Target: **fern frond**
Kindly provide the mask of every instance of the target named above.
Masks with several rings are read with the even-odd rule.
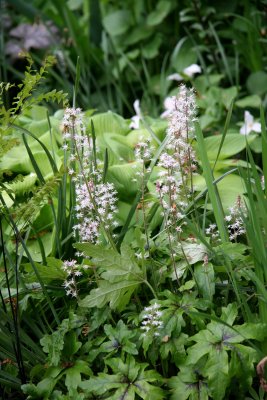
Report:
[[[12,210],[13,218],[18,222],[22,222],[22,221],[26,224],[33,222],[40,211],[43,205],[48,203],[58,187],[62,176],[61,172],[59,174],[54,176],[46,182],[40,187],[39,187],[34,191],[32,197],[26,202],[28,203],[23,203],[19,205]]]

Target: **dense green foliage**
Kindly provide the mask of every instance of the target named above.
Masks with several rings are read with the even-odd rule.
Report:
[[[4,399],[82,400],[93,399],[177,399],[182,400],[265,399],[265,373],[255,366],[266,356],[267,322],[267,196],[267,165],[265,41],[264,2],[244,1],[219,2],[197,1],[115,2],[107,1],[34,1],[29,4],[22,0],[10,1],[6,9],[12,17],[12,24],[30,23],[37,15],[46,23],[51,20],[58,29],[55,44],[34,44],[34,29],[15,41],[24,40],[24,50],[33,50],[22,65],[26,72],[19,71],[18,60],[1,64],[2,81],[0,88],[0,248],[0,396]],[[41,61],[45,48],[61,51],[61,59],[50,56]],[[10,26],[10,38],[2,32],[1,46],[6,46],[13,33]],[[168,96],[163,115],[162,102]],[[185,82],[178,87],[174,79]]]

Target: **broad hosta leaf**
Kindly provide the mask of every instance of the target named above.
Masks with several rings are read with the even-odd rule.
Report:
[[[14,172],[27,174],[35,172],[29,157],[27,151],[23,145],[18,146],[14,147],[6,153],[0,163],[0,170],[10,170]],[[36,162],[43,176],[47,178],[54,174],[53,173],[50,163],[47,157],[43,151],[37,151],[33,153]],[[55,155],[57,166],[60,167],[61,161],[59,157]]]
[[[134,179],[138,179],[135,174],[141,171],[141,165],[138,161],[133,163],[127,164],[114,165],[109,168],[107,174],[107,178],[109,182],[113,183],[119,195],[121,200],[128,202],[130,198],[134,197],[140,186],[138,182],[134,181]]]
[[[12,149],[7,152],[1,160],[0,163],[0,170],[10,170],[19,173],[24,173],[28,174],[32,172],[33,172],[32,164],[31,163],[27,152],[24,146],[20,145],[20,146],[13,147]]]
[[[126,137],[126,140],[130,147],[131,146],[133,149],[136,145],[136,144],[142,141],[151,139],[151,135],[147,129],[143,128],[141,129],[135,129],[130,132]],[[159,146],[158,145],[156,141],[152,139],[152,140],[151,144],[155,147]],[[160,133],[161,133],[158,129],[158,132],[155,132],[153,128],[153,132],[158,136],[156,137],[161,136]]]
[[[120,135],[126,135],[130,130],[127,121],[117,114],[110,111],[108,111],[108,112],[95,115],[96,116],[90,117],[93,122],[95,130],[96,137],[108,133],[114,133]],[[90,128],[90,123],[89,126]]]
[[[62,261],[54,258],[52,257],[48,257],[46,258],[47,264],[48,265],[44,266],[40,264],[36,264],[37,269],[40,276],[42,280],[46,283],[46,282],[50,282],[53,280],[60,280],[62,281],[66,279],[66,274],[62,269]],[[36,276],[34,272],[30,263],[26,264],[24,264],[25,271],[29,272],[28,273],[27,277],[27,282],[35,282],[36,280]]]
[[[229,134],[225,137],[223,145],[219,155],[219,159],[224,159],[230,157],[239,153],[246,148],[246,141],[251,142],[255,139],[256,135],[250,135],[246,136],[238,134],[232,133],[234,134]],[[217,156],[218,150],[222,139],[222,135],[218,135],[216,136],[212,136],[205,138],[205,144],[209,160],[215,160]]]
[[[229,210],[229,208],[234,206],[238,197],[243,195],[245,191],[244,180],[239,176],[235,174],[231,174],[224,177],[217,184],[218,189],[222,204],[225,211]],[[204,190],[206,187],[204,176],[197,175],[193,177],[193,182],[195,190],[200,191]],[[218,173],[214,173],[214,179],[218,179],[221,175]],[[211,209],[212,207],[208,203],[207,208]]]
[[[102,158],[101,155],[105,154],[105,150],[108,150],[109,161],[109,165],[117,164],[122,161],[125,162],[132,162],[134,159],[134,154],[133,149],[129,146],[125,137],[114,133],[105,133],[107,134],[98,136],[97,141],[97,147],[102,151],[98,158]]]
[[[27,241],[27,246],[33,260],[34,261],[39,262],[43,261],[42,256],[42,254],[40,246],[37,240],[36,239],[32,239]],[[49,256],[51,253],[53,245],[53,239],[52,234],[53,233],[49,232],[42,235],[41,238],[42,243],[45,255],[45,256]]]

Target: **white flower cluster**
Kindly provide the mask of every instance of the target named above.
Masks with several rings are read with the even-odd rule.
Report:
[[[83,114],[80,108],[66,108],[64,113],[63,122],[62,120],[63,132],[63,137],[64,141],[63,148],[64,150],[68,150],[69,148],[68,142],[72,139],[78,142],[82,140],[82,142],[84,137],[85,131],[85,127],[83,123]]]
[[[229,232],[229,239],[234,242],[238,237],[246,233],[245,225],[244,224],[243,217],[246,216],[246,210],[244,205],[242,204],[240,196],[238,196],[237,200],[234,206],[229,208],[229,214],[225,216],[225,220],[227,224],[228,234]],[[212,240],[216,241],[220,241],[219,232],[216,223],[210,225],[206,230],[206,234],[211,237]]]
[[[159,336],[160,334],[158,330],[163,327],[163,323],[161,320],[162,313],[160,310],[160,305],[156,303],[152,305],[144,308],[144,312],[145,312],[142,317],[142,325],[141,329],[143,330],[145,334],[149,332],[153,334],[155,336]]]
[[[76,215],[79,222],[74,226],[74,230],[78,233],[81,241],[94,243],[98,243],[100,234],[100,229],[101,225],[106,231],[117,224],[114,218],[117,209],[115,204],[117,200],[116,196],[116,192],[112,183],[96,183],[96,185],[92,179],[91,181],[77,185],[76,192],[77,195],[76,200]]]
[[[166,146],[167,150],[160,157],[158,165],[164,169],[160,172],[159,179],[156,185],[156,189],[158,193],[165,217],[165,219],[168,212],[172,222],[182,218],[182,210],[185,204],[185,196],[189,191],[187,179],[192,175],[196,168],[196,164],[195,153],[192,147],[191,142],[193,135],[193,125],[196,119],[196,111],[195,96],[193,90],[187,89],[185,85],[181,85],[178,96],[169,98],[170,105],[167,117],[169,121],[167,132],[168,141]]]
[[[246,230],[244,225],[243,218],[246,214],[246,210],[244,206],[241,202],[241,200],[239,196],[236,202],[236,203],[233,207],[229,208],[229,213],[225,218],[226,223],[227,221],[227,226],[229,234],[229,239],[234,242],[237,238],[237,237],[242,235],[246,233]]]
[[[204,231],[206,231],[206,235],[210,236],[210,238],[214,241],[221,241],[220,236],[217,225],[214,223],[215,224],[210,224],[208,228]]]
[[[78,294],[77,284],[76,282],[76,278],[82,276],[81,267],[78,265],[76,260],[72,260],[70,261],[64,261],[62,268],[67,274],[67,277],[63,284],[64,287],[67,295],[77,298]]]
[[[76,183],[75,187],[76,195],[76,204],[75,208],[76,212],[77,224],[73,227],[74,233],[82,241],[98,243],[101,230],[109,230],[112,226],[116,226],[114,219],[114,215],[117,210],[115,204],[117,200],[114,185],[110,183],[102,183],[102,175],[96,168],[95,164],[92,160],[93,156],[92,141],[86,133],[86,129],[83,120],[83,115],[80,108],[66,108],[63,120],[63,135],[65,142],[63,148],[70,151],[70,166],[68,172],[72,179],[72,181]]]
[[[153,146],[151,146],[151,140],[150,138],[144,139],[141,136],[140,140],[142,140],[136,144],[135,147],[135,157],[137,161],[140,161],[145,162],[151,160],[153,148]]]

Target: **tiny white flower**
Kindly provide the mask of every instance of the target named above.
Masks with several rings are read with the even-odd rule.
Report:
[[[258,133],[261,132],[261,124],[258,122],[254,122],[254,117],[250,113],[249,111],[245,111],[244,116],[244,123],[240,130],[240,134],[244,135],[248,135],[251,131],[258,132]]]

